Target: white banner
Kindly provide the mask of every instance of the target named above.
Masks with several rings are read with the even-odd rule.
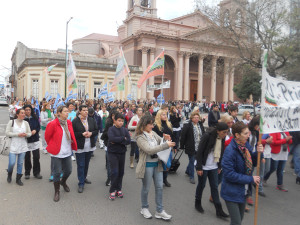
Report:
[[[147,85],[147,92],[150,92],[155,90],[159,90],[163,88],[163,89],[170,88],[170,80],[163,83],[164,84],[151,85]]]
[[[262,95],[261,102],[262,100],[261,111],[261,132],[265,134],[270,133],[274,133],[286,131],[300,131],[300,82],[288,81],[272,77],[267,73],[266,67],[267,53],[265,53],[263,70],[262,73]]]

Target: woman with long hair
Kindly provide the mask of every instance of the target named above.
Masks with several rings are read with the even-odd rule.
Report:
[[[171,140],[175,140],[175,138],[173,132],[172,124],[169,121],[167,115],[167,110],[159,110],[156,115],[154,125],[153,131],[157,133],[160,137],[163,137],[165,133],[171,137]],[[166,187],[171,187],[171,184],[167,181],[168,171],[164,171],[163,176],[163,183],[164,183]]]
[[[7,125],[6,130],[6,136],[10,138],[11,138],[11,143],[10,147],[9,160],[7,172],[8,172],[7,182],[11,184],[11,180],[14,166],[16,162],[16,158],[18,158],[17,162],[17,166],[16,183],[21,186],[23,186],[23,184],[21,180],[22,175],[23,177],[22,171],[23,163],[25,155],[28,150],[27,141],[26,143],[26,138],[29,138],[32,134],[30,128],[30,127],[27,121],[24,121],[25,116],[25,112],[23,108],[21,108],[16,111],[16,115],[14,120],[10,120]]]
[[[46,130],[45,135],[45,139],[48,145],[47,150],[51,156],[51,160],[53,179],[55,192],[53,200],[57,203],[60,199],[60,186],[61,184],[66,192],[70,192],[70,189],[66,183],[66,182],[72,171],[72,159],[71,161],[72,150],[77,151],[77,144],[74,133],[72,123],[70,120],[67,120],[68,116],[68,110],[66,106],[59,106],[57,109],[57,118],[49,123]],[[61,172],[63,175],[60,180]]]
[[[33,167],[33,173],[34,177],[38,179],[42,179],[42,177],[40,174],[40,151],[39,153],[40,143],[39,138],[40,124],[38,118],[34,112],[34,110],[31,105],[26,105],[23,107],[25,111],[25,119],[23,119],[29,123],[32,135],[30,138],[27,138],[28,148],[29,151],[26,152],[25,159],[25,179],[29,179],[30,177],[30,172]],[[31,157],[31,152],[33,156],[33,166],[32,168]]]
[[[136,131],[136,136],[137,144],[140,150],[139,160],[138,164],[136,168],[136,172],[137,178],[142,179],[143,186],[141,192],[141,198],[142,208],[140,212],[144,217],[148,219],[153,218],[149,210],[148,198],[148,194],[150,189],[152,178],[154,181],[155,188],[156,210],[155,217],[160,218],[164,220],[170,220],[172,216],[166,213],[163,207],[162,201],[163,195],[163,169],[161,160],[158,159],[157,153],[159,152],[175,146],[175,143],[170,141],[170,136],[166,135],[162,135],[168,140],[165,143],[161,144],[162,138],[154,132],[152,131],[154,119],[151,115],[146,115],[141,118],[138,124]]]
[[[49,122],[53,121],[55,118],[53,112],[51,112],[51,107],[50,103],[44,103],[43,106],[41,114],[41,125],[42,145],[42,149],[44,154],[47,154],[47,149],[46,151],[47,144],[45,140],[45,131],[47,126]]]
[[[172,125],[173,129],[173,132],[175,139],[176,140],[172,140],[176,143],[175,149],[178,149],[179,142],[180,138],[181,128],[180,123],[182,115],[177,112],[176,106],[172,106],[170,109],[170,121]]]

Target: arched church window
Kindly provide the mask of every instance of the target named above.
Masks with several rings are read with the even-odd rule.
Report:
[[[229,27],[230,23],[230,17],[229,10],[226,10],[224,14],[224,25],[225,27]]]
[[[238,28],[242,27],[242,14],[240,10],[238,10],[236,14],[236,17],[235,24]]]
[[[102,48],[100,50],[100,55],[103,56],[105,55],[105,50],[106,49]]]
[[[141,6],[148,8],[151,8],[151,0],[141,0]]]

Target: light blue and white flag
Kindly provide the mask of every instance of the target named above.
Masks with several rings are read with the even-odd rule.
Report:
[[[57,107],[58,102],[61,100],[61,97],[59,93],[58,92],[56,99],[54,103],[53,108],[56,109]]]

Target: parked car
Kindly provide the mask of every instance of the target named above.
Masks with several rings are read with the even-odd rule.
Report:
[[[4,96],[0,96],[0,105],[6,105],[7,106],[8,105],[7,98]]]
[[[251,115],[254,115],[254,106],[252,105],[240,105],[239,107],[238,114],[241,115],[246,111],[249,111]],[[255,109],[255,113],[258,114],[260,114],[260,107],[256,107]]]

